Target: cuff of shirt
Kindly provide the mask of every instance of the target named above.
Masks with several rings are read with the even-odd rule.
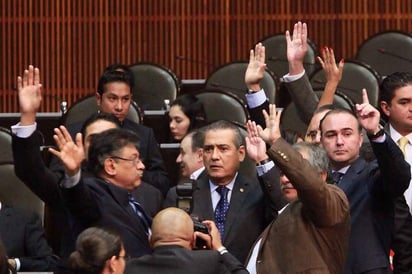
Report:
[[[369,141],[376,143],[381,143],[385,142],[386,138],[386,132],[385,134],[375,139]]]
[[[21,127],[20,122],[15,125],[11,126],[11,130],[13,134],[14,134],[18,137],[23,138],[27,138],[33,134],[37,127],[37,123],[34,123],[33,125],[23,126],[22,125]]]
[[[305,69],[304,71],[298,74],[292,75],[289,74],[289,73],[283,76],[283,81],[286,82],[292,82],[297,80],[303,77],[305,73]]]
[[[249,108],[253,108],[257,107],[261,105],[267,100],[266,95],[263,89],[262,89],[257,92],[250,93],[246,93],[245,95],[247,102]]]
[[[61,185],[64,188],[70,188],[74,187],[79,183],[81,175],[81,171],[79,170],[75,175],[71,176],[69,176],[66,174]]]
[[[258,176],[263,176],[265,174],[271,169],[275,166],[273,161],[271,161],[265,164],[256,166],[256,169]]]
[[[19,271],[21,266],[20,260],[18,258],[14,258],[14,259],[16,263],[16,271]]]

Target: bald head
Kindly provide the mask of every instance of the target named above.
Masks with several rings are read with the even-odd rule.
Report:
[[[165,209],[161,211],[155,216],[153,220],[152,227],[151,243],[153,248],[163,245],[179,245],[184,247],[188,249],[192,249],[193,245],[194,229],[194,225],[192,220],[190,216],[184,211],[177,208],[171,207]]]

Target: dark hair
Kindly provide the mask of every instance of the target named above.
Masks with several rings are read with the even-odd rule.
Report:
[[[192,143],[191,147],[193,153],[194,152],[198,149],[201,148],[203,148],[204,136],[204,130],[200,129],[196,129],[198,130],[194,130],[188,133],[184,138],[191,138]]]
[[[190,122],[189,126],[188,131],[202,127],[206,125],[206,115],[203,104],[197,97],[192,94],[184,94],[179,96],[171,103],[170,107],[175,106],[179,106],[185,115],[189,118]]]
[[[74,273],[101,273],[107,260],[114,256],[119,256],[123,245],[120,236],[112,231],[106,229],[95,227],[90,227],[79,234],[76,243],[76,250],[72,252],[69,258],[69,266]]]
[[[112,114],[100,112],[92,115],[86,120],[82,126],[81,131],[83,138],[83,142],[86,140],[84,140],[87,127],[95,122],[99,120],[103,120],[106,121],[111,122],[116,125],[116,127],[120,128],[121,127],[120,122],[117,118],[117,117]]]
[[[400,88],[405,86],[412,85],[412,73],[408,72],[396,72],[384,78],[380,85],[379,102],[385,101],[390,107],[391,102],[395,95],[395,91]],[[386,117],[385,113],[382,111],[380,113]]]
[[[325,114],[323,118],[320,121],[319,128],[322,136],[323,132],[322,127],[322,125],[325,119],[329,116],[334,114],[345,113],[350,115],[355,118],[356,121],[358,125],[358,132],[361,133],[362,129],[362,127],[358,120],[357,116],[350,110],[342,108],[336,108],[332,110],[331,110]]]
[[[96,135],[91,143],[89,150],[88,157],[88,168],[94,175],[98,175],[104,168],[104,161],[126,146],[131,145],[135,146],[137,150],[139,147],[139,138],[136,133],[126,129],[118,128],[113,128],[115,129],[110,129]]]
[[[234,133],[234,143],[236,147],[237,148],[238,148],[243,145],[244,145],[244,138],[238,126],[237,126],[233,123],[229,121],[223,120],[219,120],[217,121],[212,123],[205,127],[205,136],[208,131],[221,130],[231,129]]]
[[[110,71],[105,71],[101,76],[98,82],[97,92],[101,95],[105,92],[105,86],[110,83],[116,82],[120,82],[124,83],[130,87],[130,93],[134,87],[134,82],[133,75],[130,70],[126,71],[114,70],[108,70]]]

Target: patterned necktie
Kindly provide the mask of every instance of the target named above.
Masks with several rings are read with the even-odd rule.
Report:
[[[226,215],[229,205],[227,196],[228,194],[229,189],[224,186],[219,186],[216,190],[220,195],[220,199],[217,205],[214,213],[217,227],[220,233],[221,237],[222,241],[223,240],[224,232],[224,224],[226,219]]]
[[[129,193],[128,195],[129,203],[131,206],[133,210],[139,218],[146,230],[146,234],[150,234],[151,219],[152,218],[148,217],[141,205],[137,202],[133,196]]]
[[[405,159],[406,157],[406,146],[409,142],[408,138],[404,136],[402,136],[398,141],[398,145],[404,156]]]
[[[343,173],[337,171],[333,171],[332,174],[332,180],[335,185],[339,184],[344,174],[345,173]]]

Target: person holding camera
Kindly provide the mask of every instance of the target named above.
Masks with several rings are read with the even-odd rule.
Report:
[[[170,207],[159,212],[153,220],[152,227],[152,233],[150,237],[150,243],[153,249],[153,253],[128,261],[126,267],[125,274],[134,273],[169,273],[173,274],[186,273],[209,274],[230,273],[243,274],[248,273],[242,264],[232,255],[228,251],[223,245],[217,228],[213,221],[203,221],[203,224],[209,229],[209,234],[202,233],[194,230],[194,224],[191,217],[183,210],[178,208]],[[209,250],[194,250],[197,237],[204,240]]]

